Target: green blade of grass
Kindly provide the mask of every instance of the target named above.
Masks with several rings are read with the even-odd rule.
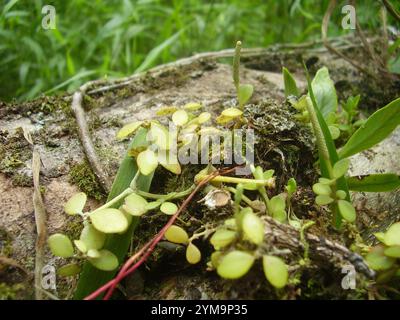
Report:
[[[89,262],[85,262],[74,296],[74,299],[82,299],[113,278],[118,270],[110,271],[111,272],[102,271],[92,266]],[[108,197],[107,201],[112,199],[129,187],[131,182],[137,171],[136,160],[127,154],[123,160],[120,166]],[[110,250],[117,256],[120,263],[122,263],[129,248],[132,235],[139,221],[139,218],[134,217],[128,230],[123,235],[112,235],[107,238],[104,248]],[[128,149],[140,146],[146,145],[146,138],[147,130],[142,128],[137,132]],[[147,176],[139,176],[137,183],[137,188],[145,192],[149,190],[153,176],[152,174]],[[112,207],[117,208],[121,205],[121,202],[117,203]]]

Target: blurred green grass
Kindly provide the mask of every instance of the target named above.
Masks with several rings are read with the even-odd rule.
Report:
[[[191,0],[111,0],[107,1],[63,0],[46,1],[36,0],[3,0],[0,7],[0,100],[15,99],[19,101],[29,100],[43,93],[54,93],[64,90],[72,91],[86,81],[103,77],[119,77],[145,70],[155,65],[167,62],[199,52],[217,50],[232,47],[237,39],[241,39],[246,47],[259,47],[277,43],[298,42],[320,38],[320,24],[329,0],[250,0],[213,1]],[[357,12],[360,23],[367,29],[375,29],[379,27],[379,1],[359,1]],[[55,6],[57,14],[57,28],[53,30],[44,30],[41,25],[42,17],[41,8],[47,4]],[[341,11],[339,6],[335,11],[329,31],[332,36],[346,32],[340,28]]]

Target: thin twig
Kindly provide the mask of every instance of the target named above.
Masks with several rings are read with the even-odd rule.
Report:
[[[82,107],[82,99],[84,91],[81,87],[81,90],[74,93],[71,108],[75,115],[76,120],[78,127],[78,131],[80,139],[83,149],[88,161],[91,166],[94,173],[101,185],[104,191],[107,193],[111,190],[111,181],[108,175],[98,159],[98,157],[91,139],[84,111]]]
[[[35,270],[34,274],[35,292],[35,296],[36,300],[42,300],[44,299],[42,291],[36,288],[41,288],[42,271],[44,264],[45,246],[47,235],[47,230],[46,221],[47,217],[45,208],[41,194],[40,187],[39,177],[40,171],[40,156],[38,152],[34,146],[32,161],[32,169],[34,189],[33,198],[36,226],[37,234],[36,245]]]
[[[398,21],[400,21],[400,14],[393,6],[388,0],[383,0],[383,3],[386,8],[393,17]]]

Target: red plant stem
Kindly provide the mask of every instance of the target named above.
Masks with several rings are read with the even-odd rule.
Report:
[[[187,197],[178,210],[170,219],[167,223],[159,232],[154,238],[147,243],[134,255],[127,260],[116,277],[92,293],[88,296],[83,299],[86,300],[92,300],[98,297],[102,293],[107,290],[108,290],[107,294],[105,295],[104,300],[108,300],[112,295],[116,287],[120,281],[128,275],[135,271],[142,263],[146,261],[147,257],[151,254],[155,247],[158,243],[163,237],[168,228],[173,224],[178,216],[187,206],[190,202],[194,196],[204,185],[215,177],[221,174],[230,172],[237,167],[225,170],[219,171],[215,171],[200,182],[188,197]],[[138,262],[131,267],[130,267],[136,259],[137,259],[142,256]]]

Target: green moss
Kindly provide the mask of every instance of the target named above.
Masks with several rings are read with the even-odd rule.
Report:
[[[74,165],[71,169],[69,174],[70,182],[78,186],[81,191],[86,193],[90,197],[100,200],[104,198],[105,195],[93,172],[88,163],[85,161],[81,163]]]
[[[12,240],[8,233],[3,229],[0,229],[0,256],[3,256],[8,257],[12,255],[13,251],[12,244]]]
[[[20,173],[15,173],[12,178],[12,182],[13,186],[26,187],[30,187],[33,185],[33,181],[31,177],[27,176],[26,174]]]
[[[19,283],[18,284],[8,285],[6,283],[2,282],[0,284],[0,300],[13,300],[17,298],[17,296],[18,292],[22,290],[24,287],[24,285]]]

